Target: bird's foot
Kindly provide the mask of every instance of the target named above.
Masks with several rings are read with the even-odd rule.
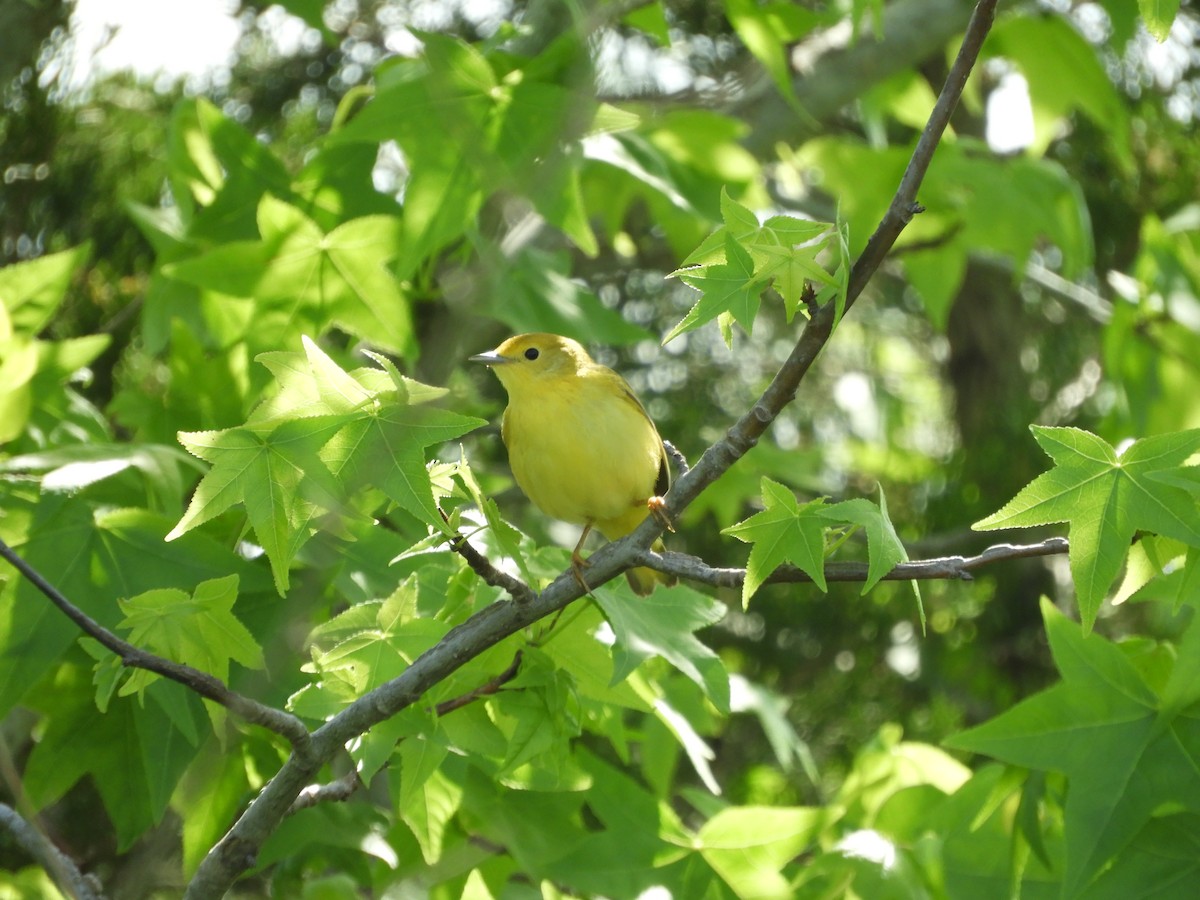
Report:
[[[584,578],[583,570],[591,563],[580,555],[577,548],[572,554],[571,562],[572,572],[586,595],[592,591]]]
[[[590,521],[585,524],[580,537],[571,555],[572,569],[577,580],[586,595],[591,593],[590,588],[583,575],[583,571],[590,563],[582,557],[581,550],[594,524]]]
[[[664,499],[659,496],[652,496],[645,502],[649,511],[664,527],[668,532],[675,533],[673,522],[666,510],[666,504]]]

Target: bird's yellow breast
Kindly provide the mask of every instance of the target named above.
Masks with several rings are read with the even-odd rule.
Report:
[[[625,529],[616,522],[632,519],[634,525],[645,516],[645,500],[654,495],[663,451],[660,437],[622,379],[610,370],[597,366],[588,374],[563,376],[529,391],[513,390],[504,416],[503,431],[513,473],[522,490],[538,508],[550,516],[574,523],[595,522],[603,532]]]

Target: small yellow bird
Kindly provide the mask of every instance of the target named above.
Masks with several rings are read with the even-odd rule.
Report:
[[[572,555],[574,571],[586,589],[580,549],[593,526],[611,541],[630,533],[652,512],[670,528],[660,497],[669,489],[670,477],[665,447],[651,419],[624,379],[612,370],[593,361],[582,345],[572,339],[548,333],[529,333],[507,339],[494,350],[469,358],[492,368],[510,398],[502,420],[502,435],[516,482],[535,506],[550,517],[585,526]],[[630,584],[639,595],[648,595],[657,583],[674,583],[672,578],[642,566],[626,572]],[[660,553],[664,548],[660,539],[652,546]]]

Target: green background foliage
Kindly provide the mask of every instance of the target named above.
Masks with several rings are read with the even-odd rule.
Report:
[[[144,649],[203,671],[316,729],[405,672],[473,616],[508,601],[449,546],[461,534],[496,567],[539,590],[567,569],[575,533],[533,511],[510,478],[496,425],[504,398],[494,379],[465,360],[517,331],[569,334],[626,375],[665,436],[692,461],[759,397],[817,304],[844,302],[848,271],[891,200],[968,21],[965,1],[514,3],[485,18],[467,4],[283,2],[311,30],[286,53],[270,36],[275,13],[245,4],[238,56],[225,73],[184,86],[117,73],[67,85],[71,5],[44,0],[0,14],[10,47],[0,60],[0,537],[93,620]],[[475,656],[326,760],[314,783],[352,786],[346,801],[303,804],[270,831],[232,896],[631,897],[1191,897],[1199,843],[1200,477],[1200,233],[1196,13],[1185,4],[1108,2],[1005,5],[918,195],[923,207],[764,439],[686,509],[667,545],[748,576],[730,589],[684,582],[640,600],[619,579]],[[176,897],[294,748],[176,682],[122,665],[7,566],[0,573],[0,796],[119,897]],[[1001,559],[961,580],[882,581],[896,564],[1069,534],[1070,555]],[[0,834],[0,893],[54,897],[48,877],[5,831]],[[997,150],[995,97],[1019,75],[1029,90],[1030,135],[1022,149]],[[827,563],[862,562],[858,584],[826,578]],[[768,580],[786,562],[815,583]]]

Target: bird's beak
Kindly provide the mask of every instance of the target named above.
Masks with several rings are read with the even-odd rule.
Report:
[[[513,360],[499,354],[494,350],[469,357],[467,361],[481,363],[489,366],[512,362]]]

